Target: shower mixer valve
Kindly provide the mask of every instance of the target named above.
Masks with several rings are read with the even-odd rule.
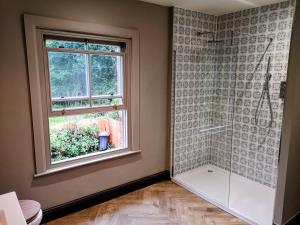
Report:
[[[287,82],[286,81],[282,81],[280,84],[280,91],[279,98],[284,99],[286,94],[286,90]]]

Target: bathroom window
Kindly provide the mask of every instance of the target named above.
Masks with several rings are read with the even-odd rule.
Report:
[[[126,77],[125,69],[126,55],[126,43],[113,41],[104,41],[100,39],[83,39],[67,37],[66,35],[62,36],[47,35],[48,31],[41,31],[43,34],[43,47],[46,70],[46,83],[48,99],[49,131],[50,141],[51,163],[54,164],[76,158],[111,150],[123,149],[127,148],[127,111],[126,96],[124,93],[126,89],[124,81]]]
[[[36,167],[36,176],[47,174],[87,164],[140,152],[139,146],[138,77],[138,61],[137,31],[81,23],[26,15],[25,22],[30,86],[31,92],[33,123],[35,143]],[[120,34],[124,33],[124,37]]]

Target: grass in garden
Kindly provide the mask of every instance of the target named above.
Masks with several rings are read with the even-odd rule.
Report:
[[[49,123],[50,127],[53,126],[57,125],[58,124],[67,122],[67,118],[65,117],[52,117],[49,119]]]

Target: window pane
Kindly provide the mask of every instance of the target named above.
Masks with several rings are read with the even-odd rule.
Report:
[[[51,94],[52,99],[53,98],[75,97],[82,96],[88,96],[88,90],[87,86],[88,82],[87,63],[87,59],[86,54],[73,53],[57,52],[48,52],[50,80]]]
[[[95,107],[105,106],[118,105],[122,105],[123,103],[121,98],[115,98],[111,99],[96,99],[92,100],[92,106]]]
[[[50,117],[49,120],[50,140],[51,156],[51,162],[54,163],[63,160],[70,159],[85,155],[97,153],[108,150],[119,149],[126,148],[126,135],[124,127],[126,123],[124,123],[126,114],[125,111],[113,111],[111,112],[93,113],[78,115],[66,116]]]
[[[121,95],[121,83],[122,76],[121,78],[122,70],[122,60],[121,56],[101,55],[91,55],[91,90],[92,96],[111,95]]]
[[[121,50],[120,46],[116,45],[101,44],[97,43],[88,43],[88,50],[94,50],[103,51],[116,52],[120,52]]]
[[[90,104],[89,100],[66,100],[64,101],[52,101],[52,109],[53,111],[58,110],[67,109],[71,109],[86,108],[90,106]]]
[[[86,45],[84,42],[69,41],[61,40],[46,39],[45,43],[47,48],[62,48],[73,49],[77,49],[84,50]]]

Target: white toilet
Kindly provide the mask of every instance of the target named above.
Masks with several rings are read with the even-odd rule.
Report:
[[[24,216],[26,221],[28,225],[40,225],[40,224],[42,220],[42,212],[40,203],[37,202],[32,200],[20,200],[19,202]]]

